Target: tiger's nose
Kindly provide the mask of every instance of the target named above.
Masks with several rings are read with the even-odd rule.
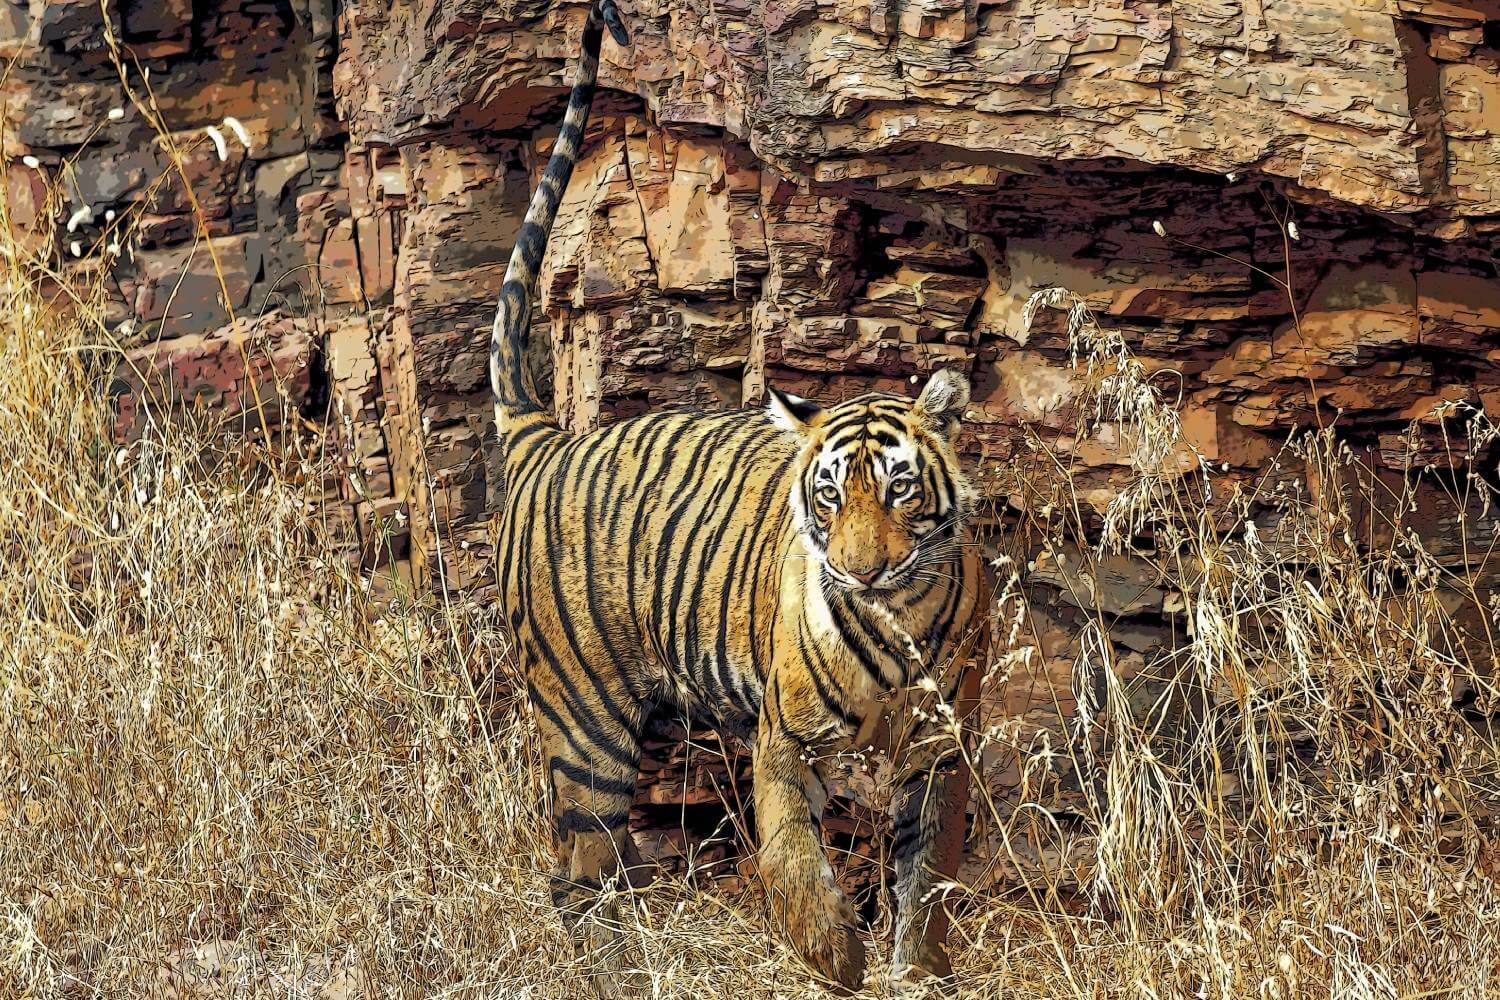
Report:
[[[886,570],[886,565],[882,562],[867,570],[857,570],[851,567],[847,571],[851,576],[865,586],[871,586],[882,574]]]

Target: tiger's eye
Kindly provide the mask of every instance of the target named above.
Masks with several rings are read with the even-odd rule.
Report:
[[[825,505],[832,507],[838,505],[840,498],[839,490],[835,487],[830,485],[824,485],[818,489],[817,494],[818,500]]]
[[[888,487],[888,496],[893,501],[900,501],[910,496],[913,491],[914,485],[914,481],[910,479],[902,479],[890,483]]]

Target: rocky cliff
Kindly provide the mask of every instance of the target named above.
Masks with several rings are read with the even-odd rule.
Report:
[[[1020,309],[1033,290],[1061,283],[1079,292],[1146,357],[1181,376],[1184,423],[1208,459],[1253,471],[1318,407],[1339,417],[1351,440],[1374,447],[1440,399],[1489,397],[1497,384],[1487,339],[1500,320],[1493,237],[1500,214],[1500,4],[1323,1],[1289,4],[918,0],[635,5],[630,51],[607,46],[603,99],[543,277],[557,412],[580,429],[636,409],[682,402],[756,404],[768,379],[822,398],[902,384],[939,365],[970,369],[978,385],[969,448],[978,459],[1004,460],[1016,446],[1018,420],[1067,431],[1071,384],[1055,332],[1026,333]],[[389,341],[408,359],[396,374],[407,409],[431,419],[425,438],[437,492],[419,500],[469,526],[483,519],[483,326],[524,192],[544,155],[583,9],[579,5],[462,2],[348,6],[341,16],[336,105],[353,150],[399,157],[406,190]],[[1081,455],[1107,490],[1108,456]],[[456,567],[466,581],[478,573],[479,557]]]
[[[1476,461],[1493,476],[1495,455],[1468,456],[1462,429],[1430,415],[1440,402],[1499,403],[1500,3],[1495,0],[846,0],[638,0],[621,4],[635,37],[628,51],[606,42],[600,99],[544,272],[536,364],[562,418],[577,429],[663,405],[755,406],[769,382],[824,400],[907,383],[940,366],[966,369],[977,385],[964,447],[1002,525],[1027,504],[1006,474],[1037,433],[1070,462],[1084,504],[1101,511],[1128,476],[1117,450],[1073,438],[1081,388],[1058,316],[1024,327],[1022,306],[1036,289],[1070,287],[1177,389],[1187,437],[1230,481],[1257,482],[1293,430],[1330,420],[1374,471],[1399,479],[1411,460],[1401,434],[1416,420],[1418,462]],[[4,0],[0,40],[20,64],[5,82],[12,224],[104,245],[109,210],[137,220],[139,238],[111,263],[115,306],[139,364],[186,398],[241,415],[253,387],[334,414],[355,470],[343,492],[373,558],[408,550],[422,580],[482,588],[496,491],[486,391],[486,337],[506,257],[553,135],[585,6],[536,0],[133,0],[109,5],[109,32],[93,0]],[[1121,656],[1145,664],[1184,623],[1150,558],[1121,558],[1093,580],[1037,563],[1030,583],[1045,668],[1010,692],[1011,709],[1053,729],[1071,712],[1076,617],[1098,610],[1118,621]],[[1425,533],[1456,570],[1488,585],[1461,548],[1494,536],[1492,520],[1461,518],[1438,484],[1423,486]],[[250,146],[229,135],[224,157],[202,135],[228,115],[244,124]],[[150,378],[121,380],[122,434],[128,431]],[[49,178],[66,182],[69,204],[42,204]],[[178,143],[152,131],[155,112]]]

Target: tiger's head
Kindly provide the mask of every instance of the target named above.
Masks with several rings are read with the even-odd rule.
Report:
[[[866,395],[827,408],[772,388],[769,405],[774,421],[801,437],[804,445],[797,462],[791,500],[802,536],[833,582],[854,592],[895,592],[952,571],[943,568],[957,556],[960,533],[974,506],[973,488],[962,471],[953,446],[961,413],[971,397],[967,379],[956,371],[935,373],[915,400],[881,393]]]

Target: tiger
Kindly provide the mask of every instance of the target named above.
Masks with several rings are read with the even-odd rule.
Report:
[[[510,256],[492,328],[489,370],[505,484],[495,549],[498,603],[516,652],[538,728],[556,865],[551,874],[552,898],[580,953],[600,955],[621,943],[600,889],[611,879],[641,885],[648,873],[628,828],[647,716],[663,702],[746,738],[750,743],[757,864],[774,922],[816,976],[848,992],[864,980],[865,946],[820,840],[831,762],[846,754],[885,751],[906,767],[891,797],[896,918],[891,973],[903,979],[952,976],[941,884],[956,872],[963,846],[968,782],[956,740],[931,739],[938,699],[959,706],[973,699],[972,669],[964,669],[979,630],[984,567],[965,533],[976,499],[955,452],[955,437],[971,391],[963,373],[934,372],[915,399],[877,392],[827,406],[769,386],[767,406],[706,412],[681,409],[647,413],[584,433],[566,431],[536,399],[524,363],[536,280],[557,210],[579,155],[594,93],[604,27],[623,46],[629,37],[612,0],[593,5],[582,33],[582,53],[561,128]],[[593,978],[601,996],[619,995],[622,979],[598,971]]]

